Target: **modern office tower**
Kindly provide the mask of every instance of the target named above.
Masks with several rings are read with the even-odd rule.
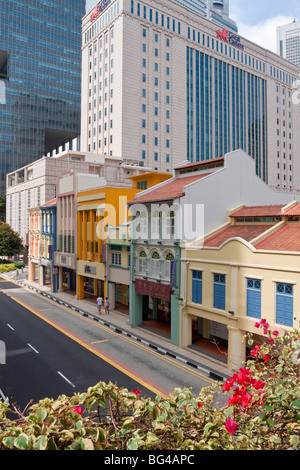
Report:
[[[208,5],[207,13],[207,17],[213,21],[230,30],[237,33],[238,29],[236,22],[229,17],[229,0],[207,0],[207,7]]]
[[[233,20],[229,18],[229,0],[175,0],[176,2],[195,13],[205,17],[224,27],[229,29],[234,32],[237,32],[237,25]]]
[[[294,63],[300,68],[300,22],[295,20],[290,24],[277,27],[277,51],[280,56],[285,58]]]
[[[299,114],[292,102],[293,82],[298,76],[298,69],[296,65],[195,13],[174,1],[132,0],[107,0],[98,4],[83,18],[82,27],[83,38],[82,57],[82,104],[81,143],[82,151],[137,159],[139,163],[161,172],[172,172],[175,165],[186,160],[193,162],[214,159],[241,148],[256,161],[256,174],[272,187],[292,191],[300,189],[300,151]]]
[[[85,13],[85,0],[74,0],[66,2],[59,0],[45,0],[41,2],[30,0],[6,0],[1,3],[0,28],[1,33],[0,38],[0,194],[5,192],[5,175],[43,156],[50,150],[60,146],[80,134],[81,53],[81,20]]]

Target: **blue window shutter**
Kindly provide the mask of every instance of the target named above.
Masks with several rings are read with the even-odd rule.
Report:
[[[192,285],[192,302],[202,304],[202,281],[194,279],[193,278]]]
[[[214,287],[214,308],[225,310],[225,285],[217,284],[215,282]]]
[[[250,316],[259,319],[261,316],[261,292],[259,291],[247,290],[247,316]]]
[[[276,297],[276,323],[287,326],[292,327],[293,327],[293,297],[291,296],[287,296],[279,294],[277,294]]]

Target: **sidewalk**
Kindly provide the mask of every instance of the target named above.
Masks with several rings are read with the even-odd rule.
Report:
[[[169,339],[159,335],[142,327],[132,328],[129,324],[129,316],[113,309],[108,315],[98,315],[95,304],[87,300],[78,300],[72,295],[68,293],[57,293],[53,294],[49,288],[45,286],[41,287],[35,282],[30,282],[26,280],[19,280],[18,283],[44,296],[76,311],[84,316],[88,316],[111,328],[121,334],[125,335],[150,347],[160,353],[181,361],[187,365],[199,370],[214,379],[222,381],[231,376],[231,371],[227,367],[217,360],[199,352],[188,348],[181,348],[171,343]]]

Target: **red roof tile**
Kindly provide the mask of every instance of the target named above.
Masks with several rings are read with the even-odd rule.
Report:
[[[286,251],[300,251],[300,225],[286,225],[280,229],[263,241],[259,243],[254,247],[257,249],[265,250]]]
[[[286,211],[286,214],[290,216],[300,216],[300,205],[299,203],[297,204],[290,209]]]
[[[268,205],[264,206],[246,206],[241,208],[234,212],[229,216],[233,217],[272,217],[281,216],[282,214],[281,209],[286,206],[284,205]]]
[[[55,198],[47,202],[40,206],[42,207],[56,205],[57,201],[57,199]]]
[[[186,168],[199,167],[211,164],[213,165],[215,163],[224,162],[224,157],[220,157],[215,159],[206,160],[190,163],[184,163],[175,167],[176,170],[181,170]]]
[[[249,242],[269,229],[273,225],[234,225],[228,227],[213,235],[204,241],[204,247],[219,247],[223,243],[228,240],[232,238],[238,237],[243,239]]]
[[[172,200],[180,197],[185,196],[184,187],[188,185],[209,175],[210,173],[200,174],[184,177],[176,178],[171,180],[166,183],[159,186],[156,186],[152,189],[144,193],[139,193],[134,200],[129,202],[143,203],[141,202],[150,202],[168,200]]]

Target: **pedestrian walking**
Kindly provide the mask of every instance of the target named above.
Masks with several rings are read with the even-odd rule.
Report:
[[[107,297],[106,298],[104,302],[105,313],[108,314],[109,312],[109,301]]]
[[[103,299],[100,295],[97,299],[96,303],[97,305],[98,313],[101,315],[102,312],[101,312],[103,304]]]

